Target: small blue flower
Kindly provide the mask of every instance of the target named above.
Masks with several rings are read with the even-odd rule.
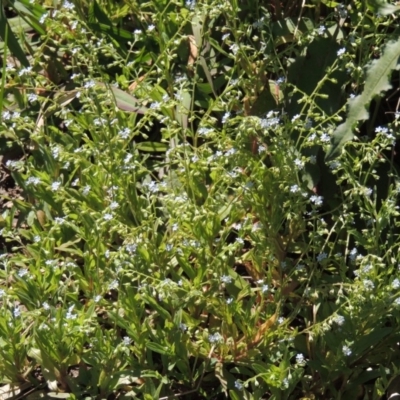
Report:
[[[213,344],[215,343],[219,343],[223,341],[223,339],[220,333],[216,332],[218,333],[212,334],[210,334],[208,338],[209,342]]]
[[[349,356],[353,353],[352,352],[349,346],[345,345],[342,348],[342,350],[345,356]]]
[[[243,384],[237,380],[236,380],[234,384],[236,389],[241,390],[243,390]]]

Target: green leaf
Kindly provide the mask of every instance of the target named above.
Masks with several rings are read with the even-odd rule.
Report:
[[[231,399],[234,400],[241,400],[241,398],[238,394],[238,393],[232,390],[229,390],[229,394]]]
[[[328,7],[333,8],[337,6],[337,5],[341,3],[338,2],[329,0],[322,0],[320,1]]]
[[[361,338],[357,340],[353,346],[352,350],[355,355],[360,356],[368,349],[377,345],[388,335],[393,332],[393,328],[385,327],[387,328],[376,329]]]
[[[116,103],[119,108],[124,111],[135,112],[139,114],[145,114],[148,108],[138,105],[139,101],[138,99],[122,90],[113,86],[109,86],[114,95]],[[100,82],[97,82],[97,85],[105,87],[106,85]]]
[[[388,78],[389,74],[395,69],[399,68],[398,60],[400,55],[400,38],[396,41],[390,41],[386,46],[380,59],[372,61],[368,66],[367,76],[363,92],[358,96],[349,101],[349,109],[346,121],[335,130],[331,146],[325,158],[326,162],[339,156],[342,149],[345,143],[353,139],[354,135],[353,131],[358,121],[368,119],[369,114],[366,108],[375,97],[392,88]]]
[[[20,62],[24,67],[29,67],[30,64],[24,52],[14,34],[12,31],[7,19],[4,13],[4,10],[2,6],[0,6],[0,36],[6,44],[10,51]]]
[[[191,101],[191,97],[190,93],[181,89],[179,92],[180,98],[182,99],[180,103],[177,107],[176,110],[176,119],[179,124],[185,129],[187,129],[188,125],[188,114],[190,111]]]
[[[135,147],[139,150],[147,152],[166,152],[168,149],[168,145],[164,143],[156,142],[139,142],[141,143],[136,143]]]
[[[400,10],[400,5],[396,5],[390,4],[383,0],[369,0],[368,2],[369,8],[370,8],[376,13],[378,13],[384,16],[395,13],[396,12]]]
[[[146,347],[150,350],[160,354],[166,355],[170,354],[170,353],[166,347],[161,345],[157,343],[152,342],[148,342],[146,345]]]
[[[89,22],[91,23],[95,23],[96,21],[106,25],[112,26],[112,23],[104,12],[99,5],[96,0],[93,0],[89,10]]]

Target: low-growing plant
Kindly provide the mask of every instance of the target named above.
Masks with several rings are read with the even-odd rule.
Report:
[[[1,223],[4,253],[0,256],[0,381],[14,390],[28,381],[33,389],[45,389],[48,397],[103,399],[231,398],[236,399],[380,399],[397,375],[400,305],[398,196],[400,191],[396,145],[399,113],[385,114],[376,98],[390,90],[391,71],[397,69],[396,9],[355,1],[350,8],[328,1],[294,5],[252,1],[250,6],[234,1],[121,3],[95,2],[60,2],[38,17],[38,7],[22,0],[21,16],[32,10],[30,22],[41,38],[27,66],[6,56],[15,52],[15,43],[4,37],[1,131],[4,155],[7,146],[15,152],[4,164],[21,192],[3,209]],[[47,74],[52,56],[62,66],[56,79]],[[371,103],[368,124],[358,125]]]

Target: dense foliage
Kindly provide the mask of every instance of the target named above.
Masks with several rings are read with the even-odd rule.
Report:
[[[330,0],[281,1],[277,0],[138,1],[77,0],[73,1],[13,0],[0,7],[2,70],[0,108],[0,152],[2,156],[0,307],[0,390],[1,398],[138,399],[378,399],[393,392],[399,372],[400,266],[399,157],[400,114],[397,94],[400,47],[397,5],[357,0],[342,5]]]

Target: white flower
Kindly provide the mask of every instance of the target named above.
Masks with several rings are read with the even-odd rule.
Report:
[[[172,250],[173,246],[172,244],[166,244],[166,251],[168,251],[168,252]]]
[[[29,67],[23,68],[19,71],[18,75],[21,76],[28,74],[32,71],[32,67],[30,65]]]
[[[42,15],[39,20],[39,23],[42,24],[44,23],[48,16],[49,15],[47,11],[46,13],[42,14]]]
[[[92,80],[89,81],[84,84],[84,88],[89,89],[89,88],[93,88],[95,86],[95,82]]]
[[[27,96],[27,98],[29,103],[33,103],[37,101],[38,97],[37,95],[33,93],[29,93]]]
[[[316,205],[317,206],[319,206],[323,204],[323,198],[322,196],[318,196],[314,195],[310,197],[310,201]]]
[[[227,122],[231,114],[229,111],[225,113],[223,117],[221,122],[224,124]]]
[[[110,207],[111,210],[114,210],[119,207],[119,203],[115,201],[114,201],[112,202],[111,202],[109,207]]]
[[[321,25],[318,29],[318,33],[319,35],[323,35],[326,30],[326,27],[323,25]]]
[[[302,169],[304,166],[304,162],[301,160],[297,158],[294,162],[294,163],[298,169]]]
[[[265,284],[265,286],[264,284],[261,288],[262,293],[264,293],[268,291],[269,287],[269,286]]]
[[[374,289],[374,284],[371,280],[367,279],[364,279],[363,282],[363,284],[366,290],[368,291]]]
[[[36,186],[37,185],[41,182],[40,178],[34,177],[29,177],[26,181],[26,185],[32,185]]]
[[[109,290],[117,289],[119,285],[118,280],[113,280],[109,285],[109,287],[108,285]]]
[[[290,190],[292,193],[296,193],[297,192],[300,190],[299,185],[292,185],[290,188]]]
[[[297,114],[293,116],[291,122],[294,122],[300,118],[300,114]]]
[[[355,260],[358,253],[358,250],[355,248],[354,248],[350,251],[349,258],[353,261]]]
[[[75,306],[73,305],[69,307],[67,312],[66,315],[66,319],[75,320],[77,318],[77,314],[73,314],[73,312],[72,312]]]
[[[345,344],[342,348],[342,350],[345,356],[350,356],[352,352],[351,351],[350,347],[346,345]]]
[[[125,346],[129,346],[132,341],[128,336],[124,336],[123,339],[123,343]]]
[[[179,326],[180,329],[184,332],[188,329],[186,324],[182,323],[180,323]]]
[[[304,355],[300,353],[296,355],[296,363],[299,364],[304,364],[305,362]]]
[[[232,281],[232,277],[227,275],[222,275],[224,276],[220,276],[222,277],[220,278],[223,283],[231,283]]]
[[[320,262],[327,258],[327,253],[323,252],[324,253],[320,253],[317,257],[317,261]]]
[[[333,323],[334,321],[337,325],[342,326],[344,323],[345,322],[345,318],[344,317],[340,315],[336,315],[333,319]]]
[[[154,30],[155,29],[155,25],[153,24],[152,24],[148,26],[147,30],[150,32]]]
[[[83,188],[82,193],[84,196],[88,195],[91,189],[91,186],[89,185],[87,185]]]
[[[103,217],[104,220],[109,221],[113,219],[113,215],[110,213],[106,213]]]
[[[223,338],[220,333],[217,332],[217,333],[209,335],[208,339],[210,343],[219,343],[223,341]]]
[[[28,274],[28,270],[25,268],[21,268],[18,272],[18,276],[21,277],[23,277]]]
[[[346,50],[345,48],[342,48],[337,51],[337,56],[339,56],[339,57],[344,54]]]
[[[61,183],[62,182],[56,181],[52,183],[51,188],[52,191],[58,191],[59,187],[60,189]]]
[[[73,10],[75,6],[74,4],[68,1],[66,1],[63,3],[63,7],[69,10]]]
[[[238,45],[234,43],[235,44],[232,44],[229,48],[232,52],[235,56],[236,55],[239,49],[239,46]]]
[[[365,191],[366,196],[371,196],[371,195],[373,192],[374,191],[370,188],[366,188]]]
[[[102,296],[100,295],[96,295],[94,298],[94,302],[98,303],[102,298]]]
[[[330,142],[330,137],[327,133],[323,133],[321,136],[321,141],[324,142]]]
[[[395,290],[400,288],[400,283],[399,279],[396,278],[392,283],[392,288],[395,289]]]

